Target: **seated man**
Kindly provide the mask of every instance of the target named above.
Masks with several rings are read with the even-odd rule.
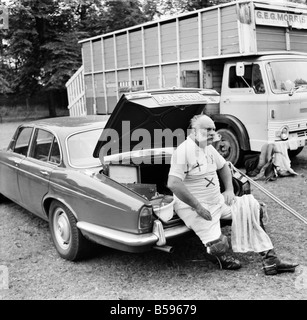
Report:
[[[227,237],[221,234],[220,219],[232,219],[232,214],[231,205],[240,198],[234,195],[231,172],[225,160],[216,150],[212,145],[216,134],[214,122],[207,115],[200,115],[194,117],[191,121],[192,132],[187,138],[175,151],[172,157],[168,181],[168,186],[174,194],[175,204],[175,210],[184,223],[196,233],[203,243],[210,258],[214,258],[219,264],[222,269],[238,269],[242,266],[239,261],[228,255],[226,253],[229,246]],[[261,254],[264,272],[268,275],[272,275],[281,272],[293,272],[298,264],[288,264],[281,262],[274,252],[272,244],[267,234],[260,228],[263,233],[261,237],[265,238],[261,245],[262,249],[257,251]],[[217,172],[218,172],[226,190],[221,195],[219,180]]]

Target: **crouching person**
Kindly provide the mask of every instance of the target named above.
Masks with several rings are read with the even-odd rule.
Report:
[[[297,264],[281,262],[274,251],[270,238],[260,226],[259,217],[259,203],[250,195],[245,195],[241,197],[236,197],[233,190],[232,179],[232,174],[225,160],[212,145],[215,137],[215,125],[211,118],[205,115],[197,115],[191,121],[191,132],[187,138],[175,151],[172,157],[168,180],[168,186],[174,194],[176,212],[186,225],[196,233],[206,248],[207,255],[212,261],[216,261],[222,269],[236,270],[241,267],[240,262],[228,254],[229,245],[227,237],[222,234],[220,224],[220,219],[232,219],[232,243],[238,252],[254,251],[259,252],[262,258],[263,269],[266,275],[272,275],[282,272],[294,272]],[[218,174],[223,182],[226,191],[221,194]],[[240,240],[250,238],[250,243],[245,243]],[[246,205],[250,208],[246,215]],[[241,230],[250,233],[244,235]],[[245,219],[248,214],[249,222]],[[254,213],[258,212],[258,219]],[[241,219],[243,211],[244,219]]]

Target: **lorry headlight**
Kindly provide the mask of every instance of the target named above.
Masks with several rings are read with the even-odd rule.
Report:
[[[287,140],[289,136],[289,130],[288,126],[283,126],[285,127],[282,127],[280,131],[276,132],[276,137],[282,138],[280,139],[282,140]]]
[[[289,128],[286,126],[282,128],[280,136],[282,140],[284,140],[288,139],[289,135]]]

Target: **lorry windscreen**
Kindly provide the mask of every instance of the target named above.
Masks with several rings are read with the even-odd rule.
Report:
[[[291,61],[283,61],[269,62],[267,65],[267,70],[269,75],[270,83],[271,88],[274,93],[289,93],[293,88],[304,85],[307,85],[307,60],[305,61],[289,60]]]

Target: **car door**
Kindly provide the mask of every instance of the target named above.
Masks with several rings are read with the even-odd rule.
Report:
[[[36,215],[44,217],[44,214],[42,208],[42,201],[49,188],[49,180],[51,172],[60,164],[60,153],[57,139],[51,132],[42,129],[36,128],[34,133],[30,150],[27,158],[24,159],[20,165],[20,170],[18,179],[23,205]]]
[[[33,129],[32,127],[19,127],[16,131],[14,137],[10,143],[7,153],[6,157],[3,161],[1,168],[0,177],[1,189],[4,195],[5,195],[12,200],[20,204],[22,203],[20,191],[18,181],[18,175],[22,161],[27,157],[28,151]]]

